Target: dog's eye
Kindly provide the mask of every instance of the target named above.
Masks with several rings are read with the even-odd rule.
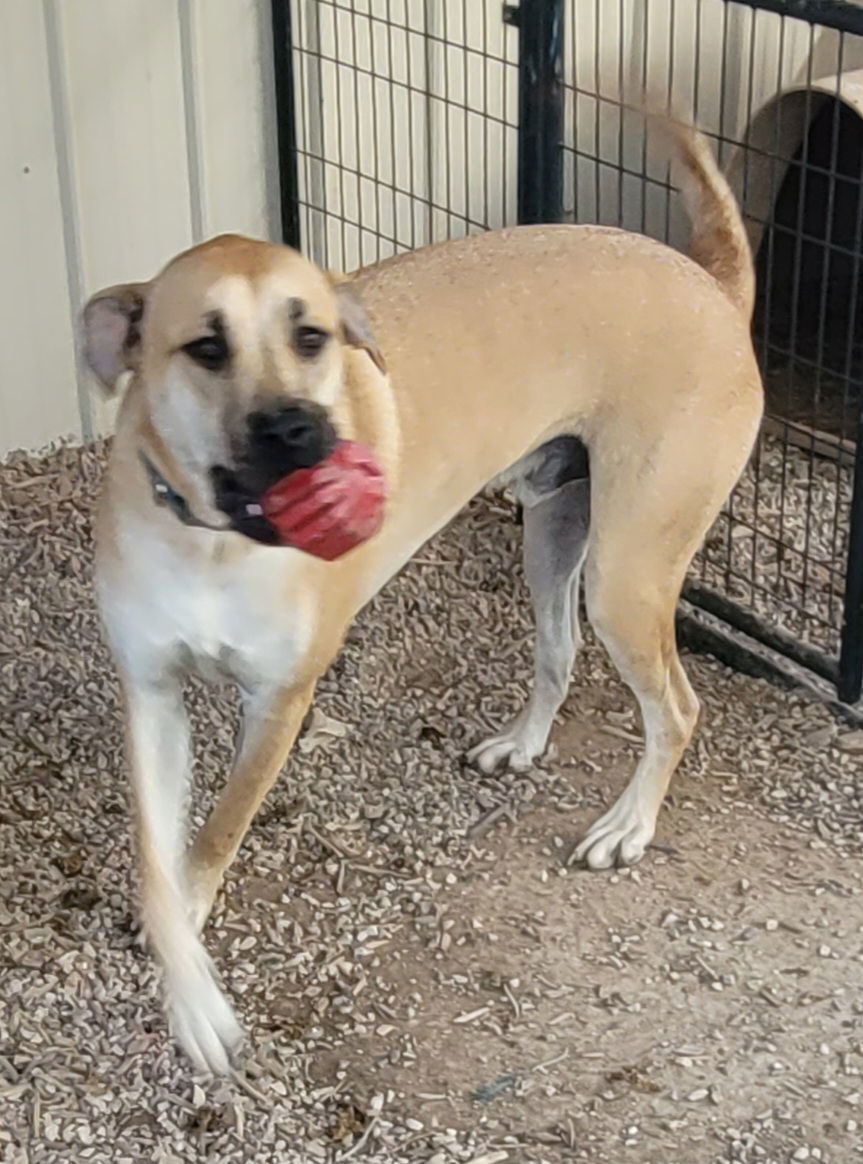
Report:
[[[222,368],[227,362],[230,354],[225,336],[217,334],[201,337],[185,345],[183,349],[186,354],[197,363],[208,370],[216,371]]]
[[[312,326],[301,326],[295,330],[294,343],[297,353],[304,357],[309,358],[316,356],[323,349],[330,337],[326,331]]]

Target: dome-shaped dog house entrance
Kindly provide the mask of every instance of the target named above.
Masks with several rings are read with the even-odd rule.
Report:
[[[821,98],[804,139],[788,164],[758,247],[756,265],[758,286],[754,330],[764,367],[768,414],[788,427],[788,436],[795,442],[835,455],[855,441],[860,402],[860,378],[863,373],[863,231],[861,189],[863,174],[863,119],[856,109],[835,98]]]

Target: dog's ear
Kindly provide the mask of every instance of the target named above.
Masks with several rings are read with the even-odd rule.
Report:
[[[94,295],[85,306],[82,314],[83,348],[84,358],[106,392],[113,393],[120,377],[125,371],[136,370],[140,359],[141,329],[149,283],[134,283],[107,288]]]
[[[339,306],[341,327],[345,341],[351,346],[364,350],[383,374],[387,372],[386,363],[375,338],[367,314],[358,294],[350,282],[343,276],[331,274],[330,278]]]

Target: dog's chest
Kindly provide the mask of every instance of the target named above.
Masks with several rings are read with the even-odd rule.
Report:
[[[282,668],[288,662],[290,639],[296,635],[296,630],[279,607],[285,598],[274,585],[274,573],[256,562],[257,570],[246,564],[245,568],[217,566],[197,575],[192,572],[178,580],[172,609],[169,602],[161,612],[161,618],[170,620],[187,667],[211,679],[222,673],[238,678],[248,669],[258,672],[272,670],[271,657],[274,653],[280,656]],[[274,650],[274,639],[278,640],[279,646]]]
[[[266,548],[255,549],[234,559],[186,557],[157,542],[136,546],[134,603],[109,621],[113,640],[124,639],[135,654],[134,638],[143,636],[142,649],[147,653],[153,650],[208,679],[229,677],[249,686],[261,681],[283,683],[308,646],[312,631],[312,611],[304,591],[291,580],[299,572],[294,553]]]

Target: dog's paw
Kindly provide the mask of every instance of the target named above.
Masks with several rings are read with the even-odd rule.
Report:
[[[534,762],[544,751],[546,737],[536,738],[524,725],[520,719],[516,719],[508,729],[483,741],[468,752],[467,757],[469,763],[477,765],[482,772],[489,774],[503,765],[516,772],[526,772],[531,768]]]
[[[573,853],[573,861],[585,863],[591,870],[600,870],[618,866],[633,865],[640,860],[653,837],[655,829],[655,816],[639,805],[635,796],[627,789],[613,807],[590,827],[585,836]]]
[[[233,1057],[242,1039],[242,1030],[231,1005],[218,983],[209,959],[205,958],[186,970],[182,981],[168,988],[166,1001],[171,1031],[200,1071],[215,1075],[230,1074]]]

